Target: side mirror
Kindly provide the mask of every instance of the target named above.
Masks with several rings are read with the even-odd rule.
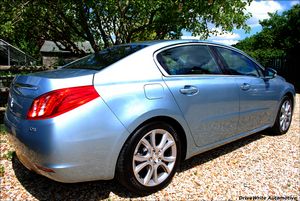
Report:
[[[270,79],[274,78],[277,74],[277,71],[271,68],[266,68],[264,72],[264,79]]]

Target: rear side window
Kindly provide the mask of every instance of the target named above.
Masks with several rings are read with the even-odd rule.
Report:
[[[245,56],[239,53],[238,52],[223,48],[217,47],[216,48],[221,55],[225,61],[227,65],[227,67],[230,73],[234,75],[240,75],[255,76],[259,77],[259,73],[256,67],[256,65],[255,63]]]
[[[178,75],[201,74],[220,74],[221,72],[213,57],[212,56],[208,47],[204,45],[190,45],[188,46],[181,46],[172,48],[161,52],[157,55],[157,59],[160,64],[168,74],[173,75]]]
[[[73,69],[87,69],[100,70],[124,58],[128,56],[133,53],[138,51],[147,46],[145,45],[122,45],[120,46],[116,46],[109,48],[103,50],[99,52],[85,57],[81,59],[75,61],[65,66],[64,68]]]

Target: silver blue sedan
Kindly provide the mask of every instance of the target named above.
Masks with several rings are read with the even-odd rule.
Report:
[[[29,169],[57,181],[70,183],[97,180],[107,180],[115,178],[131,191],[148,194],[165,187],[171,180],[181,161],[198,154],[265,129],[270,129],[273,134],[283,134],[287,132],[292,120],[295,91],[293,86],[277,75],[275,70],[263,67],[243,52],[232,47],[206,42],[190,40],[177,40],[175,41],[159,41],[135,43],[111,47],[66,65],[61,69],[17,76],[11,86],[5,120],[5,124],[10,135],[10,141],[14,146],[19,160]]]

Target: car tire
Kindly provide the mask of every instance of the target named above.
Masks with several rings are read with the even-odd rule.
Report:
[[[181,146],[178,135],[173,127],[168,124],[160,122],[152,122],[137,129],[124,145],[120,153],[119,158],[117,163],[116,176],[119,182],[130,191],[137,194],[146,195],[157,191],[165,187],[172,179],[179,165],[181,154]]]
[[[270,130],[271,130],[272,134],[276,135],[280,135],[284,134],[288,131],[292,121],[293,109],[293,103],[291,98],[287,96],[285,96],[281,102],[280,107],[279,107],[275,122],[273,126]]]

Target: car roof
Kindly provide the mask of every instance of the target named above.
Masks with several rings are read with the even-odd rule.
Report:
[[[229,45],[227,45],[220,43],[214,42],[207,40],[188,39],[182,39],[178,40],[159,40],[149,41],[137,42],[126,44],[129,45],[134,44],[139,45],[137,44],[144,45],[150,47],[152,47],[157,50],[158,49],[163,48],[174,45],[181,44],[189,44],[189,43],[193,44],[197,43],[202,44],[211,45],[223,47],[234,50],[246,56],[256,63],[258,65],[262,67],[261,64],[247,54],[241,50]]]
[[[188,39],[179,39],[175,40],[159,40],[145,41],[135,42],[113,46],[113,47],[120,46],[142,46],[146,47],[142,49],[147,49],[151,48],[155,51],[169,46],[184,44],[202,44],[218,46],[225,47],[229,49],[231,49],[248,56],[249,57],[246,53],[232,46],[207,40]]]
[[[241,52],[245,54],[245,53],[238,49],[232,46],[227,45],[220,43],[214,42],[207,40],[186,39],[185,39],[180,39],[176,40],[160,40],[146,41],[136,42],[125,44],[122,45],[130,46],[139,45],[147,47],[151,46],[156,48],[157,49],[158,49],[173,45],[182,44],[195,43],[213,45],[220,46],[229,48]]]
[[[217,45],[228,46],[226,45],[206,40],[187,39],[186,39],[180,39],[176,40],[160,40],[146,41],[134,42],[126,44],[123,45],[142,45],[149,46],[157,44],[163,44],[167,46],[168,45],[172,45],[184,43],[200,43],[213,44]]]

